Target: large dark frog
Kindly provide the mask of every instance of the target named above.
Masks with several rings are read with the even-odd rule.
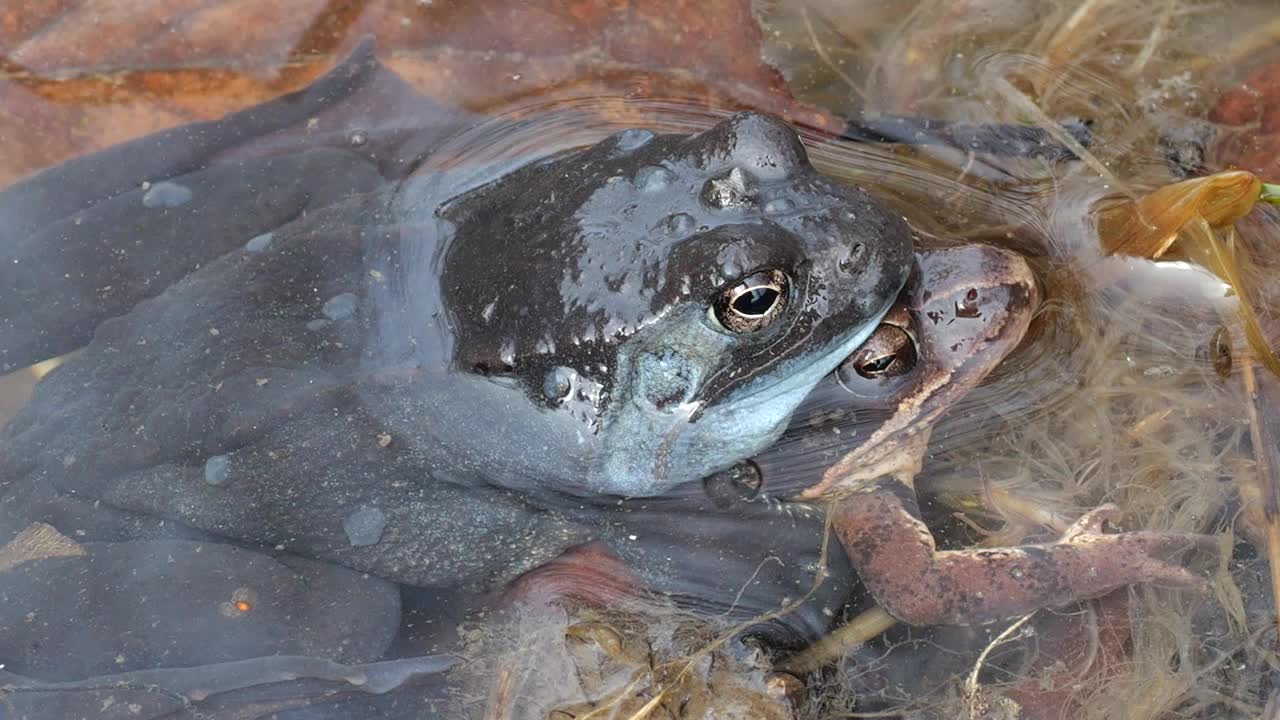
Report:
[[[435,106],[362,54],[308,90],[215,123],[179,128],[55,168],[0,193],[5,226],[0,276],[0,354],[11,367],[84,346],[39,385],[31,402],[0,435],[0,543],[39,522],[80,543],[229,542],[273,554],[323,560],[402,584],[446,588],[474,598],[584,542],[644,537],[655,559],[713,535],[742,550],[728,553],[735,567],[754,568],[764,551],[748,539],[766,525],[778,538],[811,537],[816,519],[763,514],[754,524],[737,515],[706,516],[709,503],[684,500],[615,514],[617,495],[653,495],[732,465],[763,448],[783,431],[794,406],[873,330],[906,279],[913,257],[905,223],[858,190],[839,185],[814,172],[794,131],[769,115],[735,114],[696,135],[662,135],[636,130],[520,165],[457,164],[447,134],[484,121]],[[732,605],[733,574],[672,591]],[[738,604],[739,611],[770,604],[771,590]],[[788,569],[780,582],[791,589],[811,576]]]
[[[84,355],[53,378],[6,438],[6,478],[41,473],[66,490],[96,493],[107,475],[167,463],[232,469],[257,438],[339,395],[352,393],[399,446],[411,448],[442,482],[578,493],[650,496],[730,465],[772,442],[808,391],[870,333],[905,280],[912,244],[904,221],[861,192],[818,175],[793,129],[771,116],[740,113],[693,137],[628,130],[588,148],[544,159],[490,179],[504,168],[413,172],[442,130],[429,124],[411,139],[400,127],[380,133],[349,125],[340,148],[324,144],[326,128],[297,107],[325,101],[341,81],[366,85],[345,91],[382,99],[400,81],[360,57],[308,92],[202,127],[171,131],[129,149],[140,158],[175,155],[136,186],[94,187],[124,159],[116,149],[35,177],[0,197],[6,224],[0,315],[0,356],[12,367],[75,347],[100,323]],[[319,127],[309,144],[274,132],[297,120]],[[90,176],[81,192],[65,184],[82,173]],[[167,293],[129,309],[176,280]]]

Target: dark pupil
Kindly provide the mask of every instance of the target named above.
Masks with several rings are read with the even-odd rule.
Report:
[[[776,289],[769,287],[755,287],[737,296],[732,303],[733,310],[742,315],[751,316],[765,315],[774,305],[779,295]]]

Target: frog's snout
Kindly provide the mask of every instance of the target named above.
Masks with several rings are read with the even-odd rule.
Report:
[[[659,351],[644,351],[637,356],[634,369],[635,397],[643,403],[659,411],[667,411],[692,400],[701,384],[703,372],[699,364],[683,354],[673,349],[666,349]]]

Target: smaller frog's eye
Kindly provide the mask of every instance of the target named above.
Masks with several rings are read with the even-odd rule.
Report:
[[[905,374],[914,368],[918,359],[915,344],[909,333],[901,327],[884,323],[874,331],[872,335],[845,364],[860,376],[867,379],[890,378]]]
[[[789,282],[785,273],[774,268],[753,273],[720,292],[713,302],[711,309],[712,316],[719,325],[730,332],[741,334],[755,331],[764,328],[780,315],[787,303],[789,291]]]

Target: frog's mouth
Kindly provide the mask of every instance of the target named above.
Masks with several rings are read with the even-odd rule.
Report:
[[[642,392],[628,391],[608,420],[604,432],[605,451],[601,463],[590,470],[586,488],[591,492],[636,497],[659,495],[682,483],[695,481],[726,468],[765,449],[783,433],[792,414],[817,383],[867,339],[892,307],[892,297],[859,328],[807,353],[784,361],[770,374],[752,379],[748,385],[710,405],[684,401],[659,408],[641,400]]]

